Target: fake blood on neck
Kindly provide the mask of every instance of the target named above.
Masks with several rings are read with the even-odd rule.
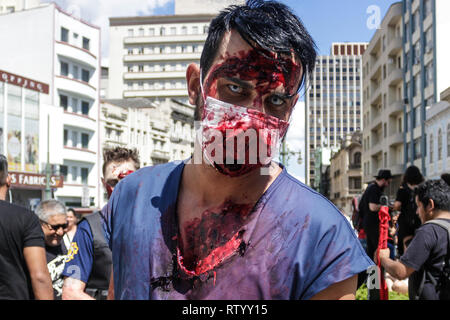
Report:
[[[198,276],[212,270],[237,251],[242,241],[243,231],[240,230],[248,218],[253,209],[253,205],[247,204],[236,204],[228,200],[220,207],[206,210],[200,218],[196,218],[187,222],[182,226],[184,230],[185,235],[184,239],[179,238],[180,241],[179,246],[184,249],[183,256],[179,248],[177,248],[178,265],[187,275],[194,276]]]

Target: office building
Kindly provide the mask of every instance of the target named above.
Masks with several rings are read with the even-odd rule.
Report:
[[[367,47],[367,43],[332,43],[331,54],[327,56],[321,56],[317,58],[315,69],[310,80],[306,83],[305,114],[305,138],[306,142],[305,163],[305,172],[306,184],[318,189],[319,182],[317,178],[318,173],[315,168],[319,166],[314,158],[315,150],[327,148],[331,150],[337,150],[341,140],[348,134],[362,129],[362,56]]]
[[[363,137],[362,141],[363,149],[362,159],[363,167],[363,182],[368,183],[373,180],[379,169],[390,169],[394,177],[388,192],[393,197],[400,184],[402,175],[404,171],[404,136],[405,132],[403,94],[403,72],[402,68],[403,62],[402,39],[402,4],[398,2],[391,5],[381,23],[380,27],[372,38],[367,49],[362,58],[363,62]]]
[[[450,62],[448,58],[450,51],[450,45],[448,38],[450,31],[450,21],[447,16],[450,11],[450,0],[403,0],[403,6],[402,23],[404,27],[403,45],[404,73],[403,83],[404,87],[405,109],[404,160],[405,166],[412,164],[417,165],[426,175],[426,123],[427,109],[435,105],[440,99],[440,93],[450,86]]]

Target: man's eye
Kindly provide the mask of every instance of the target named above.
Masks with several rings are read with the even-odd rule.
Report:
[[[238,85],[233,84],[229,84],[227,85],[231,92],[232,91],[234,93],[242,93],[243,89]]]
[[[276,95],[269,97],[269,102],[274,105],[279,106],[280,106],[285,103],[285,100],[282,98]]]

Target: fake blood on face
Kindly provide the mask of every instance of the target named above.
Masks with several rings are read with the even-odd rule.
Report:
[[[187,274],[193,276],[198,276],[212,270],[230,256],[237,252],[242,241],[243,231],[240,230],[248,218],[254,205],[244,204],[235,204],[230,201],[226,201],[223,205],[217,208],[206,210],[201,217],[185,223],[183,226],[185,237],[183,240],[180,236],[180,244],[184,251],[183,256],[179,248],[177,248],[178,266]]]
[[[207,90],[206,95],[213,97],[217,97],[217,79],[222,78],[231,78],[236,77],[244,81],[256,81],[255,88],[257,95],[252,104],[257,109],[262,111],[263,105],[263,96],[280,87],[284,87],[287,94],[292,95],[296,85],[300,80],[301,67],[297,64],[289,57],[288,58],[280,57],[275,53],[264,50],[252,49],[248,51],[240,51],[235,55],[226,57],[225,61],[213,67],[205,84]]]

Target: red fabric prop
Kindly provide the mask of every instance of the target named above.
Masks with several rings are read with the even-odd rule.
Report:
[[[379,238],[377,254],[377,265],[379,269],[380,281],[380,300],[388,300],[389,298],[387,285],[384,276],[381,265],[379,254],[379,249],[387,249],[388,234],[389,222],[390,220],[389,207],[385,206],[382,206],[378,214],[379,216]]]

